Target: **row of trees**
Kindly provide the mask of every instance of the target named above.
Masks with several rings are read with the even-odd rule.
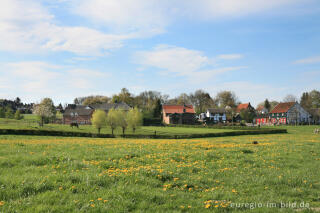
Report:
[[[4,118],[13,119],[19,120],[23,119],[23,117],[20,110],[16,110],[15,112],[9,107],[0,107],[0,118]]]
[[[136,108],[132,108],[134,109],[131,109],[127,112],[123,110],[117,109],[113,109],[109,110],[108,114],[103,110],[97,110],[93,113],[92,118],[92,125],[97,129],[99,134],[100,134],[102,128],[108,126],[111,128],[112,134],[113,136],[114,132],[114,131],[117,127],[121,127],[123,135],[124,135],[127,128],[131,128],[134,133],[137,128],[142,125],[142,121],[143,117],[141,112]]]
[[[115,94],[111,98],[104,96],[96,96],[80,97],[75,99],[73,103],[78,104],[87,105],[99,103],[117,103],[122,102],[134,107],[140,108],[145,117],[160,117],[161,113],[161,104],[190,104],[194,106],[197,113],[203,112],[208,108],[218,108],[216,107],[224,108],[227,106],[234,108],[240,103],[237,97],[234,92],[228,91],[222,91],[218,93],[215,97],[211,97],[209,93],[203,90],[198,90],[193,93],[187,94],[183,93],[176,97],[169,100],[169,95],[163,95],[159,92],[155,91],[147,91],[143,92],[136,96],[131,93],[124,87],[119,94]]]

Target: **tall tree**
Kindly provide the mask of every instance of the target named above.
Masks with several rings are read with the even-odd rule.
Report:
[[[133,132],[134,134],[135,132],[135,131],[138,127],[142,125],[143,121],[143,116],[141,112],[140,112],[138,108],[132,108],[134,109],[130,109],[127,116],[127,122],[129,127],[132,128]]]
[[[53,101],[49,98],[45,98],[39,103],[41,104],[35,104],[34,106],[33,113],[39,116],[40,121],[39,125],[42,126],[43,126],[45,119],[55,118],[56,112],[56,110],[54,106]]]
[[[312,108],[320,108],[320,91],[314,90],[312,90],[309,94],[310,98],[311,96],[312,104]]]
[[[198,90],[191,94],[190,95],[190,99],[192,103],[195,107],[196,113],[201,114],[199,113],[205,112],[206,109],[210,108],[215,107],[215,103],[214,101],[208,93],[202,90]]]
[[[109,127],[110,125],[110,127],[112,131],[112,135],[114,135],[114,130],[117,128],[118,124],[117,111],[114,109],[110,109],[107,115],[107,117],[106,122]]]
[[[128,126],[127,117],[127,112],[123,111],[124,110],[117,109],[116,112],[116,114],[118,126],[120,126],[122,129],[123,136],[125,135],[125,131]]]
[[[266,99],[264,103],[264,109],[265,107],[268,111],[269,113],[271,109],[271,105],[268,99]]]
[[[292,95],[293,94],[289,94],[285,96],[283,100],[283,102],[296,102],[297,100],[296,96]]]
[[[216,100],[219,107],[221,108],[225,108],[225,107],[229,106],[234,109],[237,107],[238,103],[239,102],[237,97],[234,92],[228,91],[221,91],[216,95],[215,100]]]
[[[312,108],[312,102],[311,95],[310,97],[308,92],[304,92],[301,97],[300,100],[300,105],[304,108],[308,110]]]
[[[92,115],[92,120],[91,118],[92,124],[98,131],[98,134],[100,134],[101,128],[105,127],[107,123],[107,115],[105,111],[103,110],[95,110],[93,114]]]

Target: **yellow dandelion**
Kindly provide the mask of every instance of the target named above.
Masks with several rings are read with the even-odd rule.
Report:
[[[4,201],[0,201],[0,206],[2,206],[6,203]]]
[[[205,207],[206,209],[207,207],[207,209],[211,207],[211,205],[210,204],[206,204]]]
[[[99,198],[96,200],[101,201],[102,201],[102,198]]]
[[[95,204],[92,204],[89,206],[94,207],[95,207]]]
[[[64,189],[63,188],[61,185],[59,188],[60,191]]]
[[[107,200],[102,201],[105,203],[109,201]]]
[[[72,189],[75,189],[76,187],[77,186],[72,186]]]

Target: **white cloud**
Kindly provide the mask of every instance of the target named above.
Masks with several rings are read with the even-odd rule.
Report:
[[[187,49],[186,48],[164,45],[157,45],[153,50],[149,51],[141,51],[136,53],[133,58],[134,62],[144,67],[148,67],[157,68],[161,74],[174,74],[178,76],[185,76],[190,78],[190,80],[201,80],[205,81],[214,76],[220,74],[227,72],[244,68],[239,66],[233,67],[213,68],[212,61],[214,60],[206,56],[200,51]]]
[[[11,51],[16,52],[21,51],[26,52],[57,51],[66,51],[83,55],[98,55],[105,54],[105,52],[122,46],[123,41],[133,37],[132,35],[107,34],[90,28],[81,26],[77,27],[59,26],[55,24],[54,16],[49,13],[44,6],[33,0],[20,1],[18,0],[1,0],[0,17],[0,40],[5,42],[0,42],[0,50]]]
[[[110,78],[110,74],[107,73],[89,69],[82,69],[59,66],[56,65],[38,61],[34,61],[30,62],[18,62],[14,63],[0,64],[0,75],[6,77],[0,80],[0,93],[6,94],[5,98],[11,97],[20,96],[32,101],[39,100],[44,97],[48,97],[48,96],[61,101],[62,97],[66,97],[70,98],[85,95],[89,92],[95,91],[95,88],[103,87],[105,85],[106,79]]]
[[[0,50],[19,52],[64,51],[82,55],[105,55],[108,51],[122,47],[124,42],[129,39],[142,38],[148,36],[153,36],[165,32],[168,25],[178,20],[199,20],[204,19],[215,20],[218,18],[226,18],[243,16],[261,12],[278,8],[283,8],[300,3],[312,2],[315,0],[241,0],[177,0],[173,1],[167,0],[107,0],[61,0],[52,2],[47,0],[38,1],[34,0],[1,0],[0,17],[0,40],[5,42],[0,42]],[[66,3],[72,12],[75,14],[82,16],[102,25],[106,31],[103,32],[84,25],[76,26],[68,26],[58,25],[54,14],[51,14],[49,10],[51,6],[57,7],[65,5]]]
[[[193,20],[216,20],[222,18],[231,18],[245,16],[264,12],[273,11],[280,8],[286,10],[291,6],[305,5],[310,2],[314,2],[314,0],[227,0],[168,0],[134,0],[136,1],[128,0],[89,0],[79,0],[77,1],[73,1],[73,11],[77,14],[88,18],[96,22],[115,29],[133,32],[137,31],[152,35],[165,31],[166,26],[178,19],[183,19],[187,18]]]
[[[217,56],[217,59],[228,60],[240,59],[243,58],[243,55],[239,54],[224,54]]]
[[[313,56],[315,57],[311,57],[298,60],[293,63],[297,64],[311,64],[320,63],[320,56]]]

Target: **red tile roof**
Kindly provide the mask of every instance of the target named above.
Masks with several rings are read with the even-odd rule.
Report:
[[[240,113],[241,111],[241,110],[245,109],[243,110],[247,109],[248,109],[248,108],[250,104],[251,103],[247,103],[243,104],[239,104],[237,107],[236,112]]]
[[[172,113],[170,114],[175,113],[195,113],[195,111],[192,105],[163,105],[163,109],[165,113]]]
[[[258,111],[262,111],[264,108],[264,106],[262,105],[259,106],[255,109]]]
[[[269,113],[283,113],[287,112],[290,108],[294,106],[296,102],[288,102],[284,103],[280,103],[274,107],[274,109]]]

